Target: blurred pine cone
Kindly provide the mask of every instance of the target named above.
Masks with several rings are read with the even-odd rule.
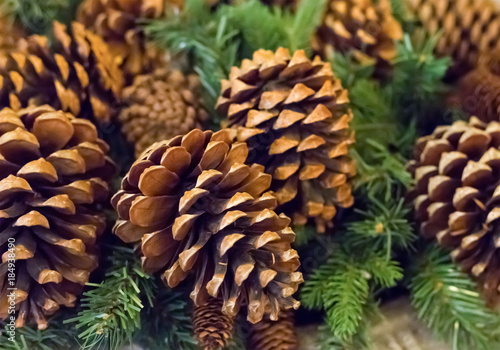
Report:
[[[496,122],[485,124],[473,116],[469,122],[459,121],[449,126],[439,126],[431,135],[419,139],[416,146],[416,160],[409,164],[416,180],[416,186],[413,192],[416,219],[421,222],[420,230],[422,235],[429,238],[436,238],[441,245],[452,249],[452,257],[462,265],[463,269],[478,278],[488,300],[493,303],[498,297],[500,281],[499,258],[497,249],[500,208],[498,204],[500,197],[500,187],[498,181],[500,174],[500,123]]]
[[[468,73],[459,81],[457,93],[452,99],[458,103],[464,111],[470,115],[474,115],[486,122],[495,120],[500,122],[500,61],[488,55],[481,55],[476,68]]]
[[[185,136],[154,144],[134,163],[122,183],[122,189],[113,197],[112,202],[120,217],[113,231],[125,242],[138,242],[144,270],[149,273],[164,271],[164,279],[171,288],[175,287],[192,272],[196,275],[191,297],[197,306],[203,305],[210,297],[222,297],[224,314],[234,317],[242,304],[248,303],[248,320],[257,323],[263,316],[265,307],[269,307],[272,319],[276,319],[280,309],[297,308],[300,304],[292,297],[302,280],[301,272],[295,272],[300,265],[297,252],[290,247],[296,235],[289,227],[290,219],[283,215],[278,216],[273,210],[277,201],[270,193],[264,193],[269,187],[271,178],[260,165],[245,165],[248,151],[246,143],[234,141],[234,130],[223,130],[216,133],[195,129]]]
[[[1,87],[0,94],[0,105],[17,109],[31,105],[47,104],[57,109],[70,112],[76,116],[106,122],[110,120],[115,113],[115,107],[116,99],[120,96],[123,85],[123,76],[106,45],[101,38],[84,29],[82,24],[74,22],[69,33],[63,24],[54,21],[54,44],[50,48],[46,37],[35,35],[28,38],[22,51],[10,53],[7,57],[1,57],[0,62]]]
[[[381,62],[386,62],[394,58],[396,53],[395,41],[402,38],[402,29],[399,22],[393,17],[390,0],[381,0],[375,3],[370,0],[329,0],[329,4],[322,23],[313,42],[313,48],[325,57],[332,51],[351,52],[358,61],[363,62],[373,60]]]
[[[252,326],[252,330],[249,342],[249,348],[253,350],[294,350],[298,349],[298,340],[295,332],[294,319],[294,310],[288,310],[283,312],[282,313],[278,321],[273,321],[266,317],[260,322]]]
[[[500,14],[497,4],[490,0],[410,0],[410,8],[414,15],[422,24],[424,30],[431,35],[439,35],[439,40],[435,49],[436,53],[440,56],[451,56],[456,63],[452,70],[454,75],[462,75],[472,68],[476,67],[481,53],[489,54],[500,50],[499,30],[500,26]]]
[[[112,174],[114,169],[112,161],[107,157],[108,145],[98,138],[95,126],[87,120],[75,118],[70,114],[55,110],[48,106],[26,108],[17,112],[7,108],[0,110],[0,252],[3,262],[0,266],[0,320],[9,316],[9,288],[16,288],[15,297],[17,316],[16,326],[21,327],[26,323],[37,323],[39,329],[47,328],[46,316],[51,315],[62,306],[72,306],[98,263],[96,240],[105,227],[105,219],[100,205],[106,202],[108,197],[108,187],[106,181]],[[15,269],[15,282],[9,278],[9,269]],[[11,257],[15,256],[14,267],[9,265]],[[13,246],[14,254],[8,251]]]
[[[201,348],[205,350],[218,350],[223,348],[228,345],[228,343],[232,337],[234,324],[234,319],[222,313],[223,301],[219,298],[213,298],[201,306],[195,307],[193,315],[193,326],[195,336]]]
[[[309,217],[315,218],[319,232],[325,232],[325,226],[330,226],[338,208],[352,206],[351,181],[356,171],[356,164],[348,155],[349,146],[354,142],[354,133],[348,129],[352,118],[347,91],[342,88],[340,80],[333,75],[330,65],[317,58],[311,62],[300,49],[291,58],[288,51],[281,48],[275,52],[260,50],[255,52],[252,60],[244,60],[241,68],[233,67],[229,80],[222,80],[222,92],[217,104],[217,110],[228,118],[228,125],[238,129],[238,140],[248,142],[251,154],[249,161],[264,165],[267,173],[274,175],[272,187],[282,210],[293,217],[295,225],[303,225]]]
[[[122,132],[127,136],[127,140],[135,145],[136,155],[140,155],[152,143],[169,139],[175,136],[185,134],[194,129],[203,127],[208,118],[208,114],[201,106],[199,79],[194,75],[185,76],[179,71],[169,71],[161,69],[151,74],[136,77],[133,84],[124,90],[124,101],[128,106],[121,111],[119,117],[122,124]]]
[[[84,0],[79,7],[77,14],[77,20],[104,39],[109,44],[113,56],[117,59],[119,64],[127,75],[134,76],[151,71],[162,60],[163,52],[147,43],[145,35],[138,22],[142,20],[155,19],[161,17],[165,12],[167,8],[180,9],[183,5],[185,0]]]
[[[23,33],[22,29],[7,18],[0,15],[0,56],[4,55],[10,52],[15,50],[17,48],[18,42],[23,37]]]

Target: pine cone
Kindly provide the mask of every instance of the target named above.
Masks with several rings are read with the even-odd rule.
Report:
[[[294,310],[287,310],[282,313],[278,321],[273,321],[268,318],[265,318],[260,322],[252,326],[252,333],[249,341],[250,349],[255,350],[294,350],[298,349],[298,340],[295,332],[294,319]]]
[[[0,15],[0,56],[9,53],[17,48],[17,44],[19,40],[23,37],[23,33],[22,29],[7,18]]]
[[[201,348],[205,350],[216,350],[221,349],[228,345],[233,333],[234,319],[222,313],[223,301],[219,298],[213,298],[201,306],[195,307],[193,315],[193,326],[195,336]]]
[[[98,266],[96,240],[105,227],[105,219],[99,206],[108,199],[108,186],[104,180],[112,175],[114,165],[107,156],[108,145],[98,138],[95,126],[87,120],[75,118],[70,114],[55,110],[48,106],[26,108],[17,112],[5,107],[0,113],[0,252],[4,264],[0,264],[0,320],[9,317],[9,288],[17,288],[15,295],[15,307],[18,312],[16,325],[21,328],[25,322],[36,323],[41,330],[47,327],[46,316],[51,315],[62,306],[73,306],[93,270]],[[9,260],[15,256],[14,272],[15,280],[11,280]],[[8,252],[14,245],[14,252]]]
[[[120,95],[124,84],[122,74],[115,62],[106,45],[101,38],[85,30],[82,24],[74,22],[72,26],[72,30],[68,33],[65,26],[55,21],[54,26],[54,45],[50,48],[46,37],[35,35],[30,37],[25,43],[25,49],[19,52],[13,52],[0,60],[0,105],[17,109],[31,105],[48,104],[57,109],[69,112],[77,116],[107,122],[112,118],[115,112],[114,104]]]
[[[402,29],[399,23],[393,16],[389,0],[381,0],[373,4],[371,0],[330,0],[322,24],[319,28],[312,46],[325,57],[332,50],[343,52],[352,51],[353,55],[361,62],[374,59],[385,63],[395,57],[396,52],[395,41],[402,38]]]
[[[412,162],[410,167],[416,180],[416,186],[413,193],[416,218],[421,223],[420,230],[425,237],[436,238],[441,245],[452,249],[452,257],[462,265],[464,270],[478,278],[488,300],[492,301],[498,297],[500,280],[499,261],[497,249],[497,236],[500,214],[500,208],[497,204],[500,197],[500,188],[497,183],[500,173],[500,123],[496,122],[485,124],[473,116],[469,122],[459,121],[449,126],[438,127],[432,135],[419,139],[416,148],[416,160]]]
[[[138,22],[139,20],[156,19],[163,15],[167,7],[181,8],[185,0],[151,0],[147,1],[139,0],[86,0],[81,3],[77,13],[77,20],[104,39],[110,46],[113,56],[117,58],[126,74],[132,76],[151,71],[163,57],[162,51],[147,44],[145,35]]]
[[[128,141],[134,144],[137,156],[153,143],[169,139],[177,135],[185,134],[193,129],[202,127],[206,122],[208,115],[201,106],[201,99],[199,95],[199,81],[195,75],[185,76],[179,71],[157,70],[152,74],[135,77],[134,84],[124,90],[124,101],[129,106],[120,112],[120,120],[122,124],[122,131],[127,137]]]
[[[119,219],[113,231],[125,242],[140,242],[143,267],[146,272],[164,271],[164,278],[167,284],[173,288],[186,278],[191,271],[197,273],[191,297],[197,306],[203,305],[210,296],[223,298],[223,313],[235,317],[241,304],[248,303],[248,319],[252,322],[259,322],[266,306],[271,307],[271,318],[277,318],[279,309],[297,308],[299,304],[292,296],[302,281],[302,274],[296,271],[300,264],[296,250],[289,248],[296,235],[288,226],[290,221],[284,214],[279,216],[273,211],[277,201],[270,193],[264,193],[269,187],[271,178],[260,165],[245,166],[248,151],[246,143],[233,141],[235,130],[223,130],[216,133],[195,129],[185,136],[152,145],[132,166],[122,183],[122,189],[113,197],[112,202],[118,213]]]
[[[456,63],[452,70],[454,75],[462,75],[468,70],[477,66],[479,55],[483,53],[497,52],[500,48],[500,13],[496,4],[490,0],[410,0],[410,9],[422,24],[424,30],[431,35],[439,34],[439,40],[435,49],[436,53],[440,56],[451,56]]]
[[[500,121],[500,61],[492,59],[489,55],[482,55],[478,62],[478,67],[467,74],[459,81],[458,93],[454,96],[456,101],[460,104],[463,110],[470,115],[474,115],[486,122],[495,120]]]
[[[254,53],[253,61],[244,60],[241,68],[233,67],[229,80],[222,81],[222,92],[217,104],[217,110],[228,118],[228,125],[238,129],[238,140],[248,142],[252,161],[264,165],[268,174],[273,174],[273,189],[283,212],[293,216],[295,224],[304,224],[308,217],[315,217],[319,232],[325,232],[325,226],[330,226],[338,207],[350,207],[353,203],[351,180],[356,171],[356,165],[348,155],[348,148],[354,141],[354,134],[348,128],[353,115],[348,106],[347,90],[343,89],[339,80],[333,76],[330,65],[317,58],[313,61],[309,60],[302,51],[296,51],[292,58],[286,49],[279,49],[275,52],[260,50]]]

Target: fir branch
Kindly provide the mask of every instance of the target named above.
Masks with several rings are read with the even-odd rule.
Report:
[[[500,346],[500,316],[486,307],[484,301],[476,290],[476,286],[466,274],[460,271],[456,265],[452,263],[448,253],[435,245],[431,245],[418,256],[414,267],[411,271],[411,280],[409,285],[413,303],[418,312],[419,317],[433,330],[436,335],[452,344],[454,350],[467,350],[476,349],[480,350],[495,349]]]
[[[302,226],[294,227],[293,229],[295,233],[295,245],[298,247],[305,246],[316,238],[317,234],[316,228],[310,225],[304,225],[306,226]]]
[[[300,49],[303,49],[309,52],[312,38],[321,22],[322,21],[324,12],[327,4],[327,0],[301,0],[298,6],[292,22],[292,26],[284,26],[288,30],[289,42],[288,48],[293,52]]]
[[[387,251],[387,258],[389,259],[394,249],[402,248],[407,249],[415,239],[414,231],[412,226],[408,220],[409,209],[405,207],[405,202],[402,198],[398,200],[391,198],[387,203],[371,197],[366,210],[356,210],[358,217],[347,226],[347,234],[353,246],[371,245],[374,250],[383,251]]]
[[[58,317],[57,319],[51,319],[48,329],[41,330],[26,326],[15,330],[15,341],[9,340],[10,336],[7,332],[7,327],[5,327],[3,332],[0,335],[0,348],[3,350],[52,350],[56,349],[61,350],[67,350],[74,349],[76,344],[75,340],[76,334],[73,329],[69,329],[62,324],[62,317]]]
[[[186,350],[193,349],[198,349],[197,343],[192,335],[192,322],[188,312],[188,305],[182,294],[174,292],[161,285],[160,290],[155,296],[151,304],[146,304],[145,308],[141,316],[142,322],[141,330],[137,335],[137,342],[142,345],[145,349],[151,350],[170,349],[181,349]]]
[[[334,52],[333,55],[329,58],[332,68],[336,75],[340,78],[344,88],[350,89],[354,84],[362,80],[365,81],[369,79],[373,76],[375,67],[374,64],[370,64],[360,63],[359,60],[355,59],[351,52],[344,53]]]
[[[140,264],[134,256],[132,248],[114,247],[111,259],[112,267],[102,282],[98,284],[91,283],[87,284],[94,288],[85,293],[81,301],[82,310],[75,318],[65,321],[65,323],[76,323],[76,329],[80,330],[78,337],[83,343],[81,349],[96,349],[115,350],[127,342],[131,343],[135,332],[140,328],[141,322],[140,313],[143,308],[142,294],[152,303],[153,288],[152,280],[142,272]]]
[[[67,22],[72,19],[75,10],[80,1],[81,0],[47,0],[43,1],[27,0],[3,0],[1,7],[1,13],[8,16],[21,23],[30,33],[45,34],[50,30],[53,20],[58,20],[63,22]]]

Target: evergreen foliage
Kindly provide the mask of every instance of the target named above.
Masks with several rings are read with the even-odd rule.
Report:
[[[85,293],[81,301],[82,310],[75,318],[65,321],[65,323],[76,323],[75,328],[80,331],[78,337],[82,343],[81,349],[103,349],[116,350],[127,342],[132,343],[134,334],[141,327],[141,311],[144,307],[141,297],[146,299],[152,306],[153,290],[154,286],[151,278],[142,272],[140,264],[134,256],[132,249],[118,247],[114,247],[110,260],[112,267],[107,273],[104,281],[98,284],[91,283],[87,285],[94,288]]]
[[[500,348],[500,315],[486,307],[484,301],[476,290],[476,286],[466,274],[460,271],[458,267],[450,260],[449,253],[435,245],[430,244],[414,259],[415,263],[411,272],[411,279],[409,285],[414,306],[418,311],[419,316],[438,336],[452,344],[454,350],[469,350],[474,349],[483,350]]]

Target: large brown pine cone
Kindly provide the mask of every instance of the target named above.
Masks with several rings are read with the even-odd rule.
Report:
[[[298,349],[298,341],[294,324],[294,310],[288,310],[283,312],[278,321],[273,321],[266,317],[260,322],[252,326],[252,330],[249,342],[249,348],[253,350],[294,350]]]
[[[485,124],[473,116],[469,122],[459,121],[449,126],[438,127],[432,135],[419,139],[416,148],[416,160],[412,162],[410,167],[416,180],[416,186],[413,192],[416,217],[421,224],[420,231],[425,237],[436,238],[441,245],[452,249],[452,257],[462,265],[465,271],[469,272],[479,280],[488,300],[493,301],[498,298],[500,278],[497,231],[500,223],[500,189],[498,180],[500,176],[500,123],[496,122]]]
[[[351,181],[356,171],[356,164],[348,155],[349,146],[354,142],[354,133],[348,129],[352,118],[347,91],[342,88],[340,80],[333,75],[330,65],[317,58],[312,61],[307,58],[303,51],[298,51],[291,57],[286,49],[278,49],[275,53],[263,50],[255,52],[252,60],[244,60],[241,68],[233,67],[229,80],[222,81],[222,92],[217,104],[217,110],[228,118],[228,125],[238,129],[238,140],[248,142],[251,156],[249,160],[265,166],[266,172],[273,175],[272,187],[283,212],[293,216],[294,224],[304,224],[308,217],[315,217],[319,232],[325,232],[325,226],[330,226],[338,207],[352,206]]]
[[[7,108],[0,111],[0,252],[2,259],[0,266],[0,319],[8,318],[10,288],[15,288],[15,307],[18,312],[16,326],[21,327],[25,322],[36,323],[41,330],[47,326],[46,317],[57,311],[60,306],[73,306],[93,270],[97,267],[97,251],[96,240],[105,227],[105,219],[100,206],[108,198],[108,187],[105,181],[113,172],[113,164],[107,156],[108,145],[98,138],[95,126],[88,120],[78,119],[67,113],[55,110],[48,106],[26,108],[17,112]],[[9,260],[15,256],[15,262],[12,267]],[[11,273],[16,277],[12,280]]]
[[[322,56],[334,50],[342,52],[352,52],[357,59],[362,62],[368,59],[374,59],[384,62],[388,61],[395,57],[396,51],[395,41],[402,38],[402,29],[399,22],[393,17],[390,0],[381,0],[375,3],[370,0],[329,0],[329,4],[322,23],[313,42],[313,46]]]
[[[46,37],[36,35],[29,37],[25,43],[25,48],[0,59],[0,105],[17,109],[31,105],[48,104],[57,109],[70,112],[76,116],[107,122],[112,118],[115,112],[116,99],[120,97],[124,82],[122,74],[107,46],[100,37],[84,29],[82,24],[75,22],[71,25],[71,30],[67,31],[66,26],[54,21],[54,41],[51,47]]]
[[[196,129],[183,137],[179,136],[152,146],[134,163],[122,182],[122,189],[113,197],[112,202],[118,213],[119,219],[113,231],[125,242],[138,242],[144,270],[149,273],[164,271],[164,278],[169,287],[175,287],[192,272],[197,274],[191,296],[197,306],[204,304],[209,296],[223,298],[222,310],[226,315],[235,316],[241,304],[248,303],[248,319],[252,322],[258,322],[263,316],[265,307],[270,307],[272,319],[277,319],[280,308],[297,308],[300,304],[292,297],[302,280],[301,272],[295,272],[300,264],[296,250],[290,249],[296,235],[289,227],[290,219],[273,211],[277,203],[275,198],[267,191],[272,180],[261,165],[245,165],[248,149],[246,143],[233,141],[235,130],[228,129],[213,133]]]
[[[179,8],[183,6],[184,0],[86,0],[81,3],[77,13],[77,20],[103,38],[110,46],[113,56],[118,59],[120,65],[127,75],[133,76],[151,71],[162,59],[162,52],[148,44],[145,35],[138,21],[159,18],[165,13],[167,7]]]
[[[476,67],[481,53],[488,54],[500,50],[500,14],[497,4],[491,0],[410,0],[410,8],[415,16],[422,24],[424,30],[431,35],[440,35],[435,51],[439,56],[450,56],[455,60],[454,75],[460,75],[472,68]]]
[[[203,127],[209,115],[202,107],[199,86],[199,79],[193,75],[185,76],[179,71],[171,71],[160,69],[151,74],[137,76],[133,84],[125,89],[123,94],[124,102],[128,105],[120,113],[119,118],[122,124],[122,132],[127,136],[127,140],[135,145],[136,155],[141,153],[152,143],[169,139],[175,136],[185,134],[193,129]]]
[[[228,345],[228,343],[232,337],[234,325],[234,319],[222,313],[223,301],[219,298],[212,298],[203,305],[195,307],[193,314],[193,326],[195,336],[201,348],[205,350],[218,350],[223,348]]]

